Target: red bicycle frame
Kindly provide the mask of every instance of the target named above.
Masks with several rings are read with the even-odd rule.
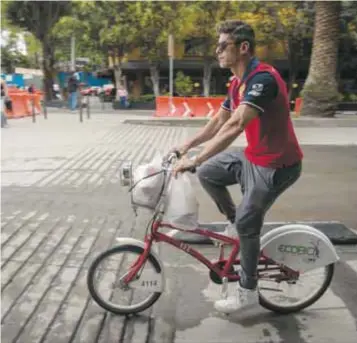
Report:
[[[189,254],[197,260],[205,265],[209,269],[217,274],[220,278],[227,277],[228,281],[237,281],[241,278],[238,274],[230,272],[234,264],[240,264],[240,259],[236,258],[239,252],[240,246],[239,238],[233,238],[213,232],[207,229],[202,229],[184,230],[160,221],[153,221],[151,228],[151,233],[145,236],[144,243],[146,244],[143,252],[133,264],[130,268],[130,270],[124,279],[127,284],[134,278],[146,261],[150,253],[151,247],[154,242],[165,242]],[[232,245],[232,249],[228,259],[224,259],[224,251],[221,249],[219,260],[213,263],[200,253],[188,244],[157,231],[163,227],[193,233],[218,240],[226,244]],[[261,253],[259,264],[271,264],[268,259]],[[223,268],[219,268],[220,264],[224,264]]]

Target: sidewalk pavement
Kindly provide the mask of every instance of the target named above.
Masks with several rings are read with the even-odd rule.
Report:
[[[252,343],[259,342],[298,342],[321,343],[330,342],[355,343],[357,316],[357,255],[355,246],[337,247],[342,261],[337,264],[335,277],[330,288],[321,300],[301,313],[287,316],[277,316],[262,309],[248,318],[222,317],[213,310],[213,302],[219,294],[219,288],[209,282],[207,270],[190,257],[167,246],[160,246],[159,253],[164,262],[168,288],[154,307],[137,316],[129,318],[110,315],[91,301],[86,285],[86,276],[89,264],[97,254],[114,245],[116,236],[129,236],[142,239],[147,218],[144,212],[135,220],[130,209],[127,189],[120,188],[118,170],[123,160],[132,159],[137,164],[152,157],[157,150],[165,150],[182,142],[199,128],[145,126],[122,123],[128,116],[105,115],[93,117],[80,123],[76,115],[50,112],[47,121],[40,116],[33,125],[30,118],[11,121],[10,127],[1,131],[2,191],[2,342],[44,343],[95,342],[165,343],[236,342]],[[334,128],[315,127],[311,128],[298,128],[297,133],[302,142],[305,155],[304,170],[301,180],[276,203],[267,217],[266,221],[307,220],[338,220],[357,230],[357,163],[357,128],[338,127]],[[222,217],[196,182],[202,221],[220,221]],[[197,248],[212,259],[217,257],[218,251],[213,246],[201,246]],[[234,200],[240,201],[239,191],[232,186]],[[236,146],[244,145],[244,138],[235,141]]]

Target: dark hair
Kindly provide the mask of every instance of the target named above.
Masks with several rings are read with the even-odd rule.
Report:
[[[255,46],[255,34],[253,28],[248,24],[242,21],[238,20],[226,20],[218,25],[217,30],[218,34],[224,33],[225,34],[229,34],[234,41],[236,45],[237,45],[245,41],[249,42],[249,51],[254,54]]]

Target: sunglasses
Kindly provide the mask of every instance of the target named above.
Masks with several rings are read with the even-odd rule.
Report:
[[[218,43],[216,49],[217,47],[217,52],[221,53],[230,45],[234,45],[234,43],[232,42],[223,41]]]

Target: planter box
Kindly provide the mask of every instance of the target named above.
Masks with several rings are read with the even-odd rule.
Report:
[[[129,109],[136,109],[151,110],[155,110],[156,106],[155,102],[134,102],[136,103],[131,103]]]
[[[129,104],[129,107],[126,108],[121,106],[120,101],[113,101],[113,109],[126,110],[133,110],[137,109],[146,110],[155,110],[155,102],[134,102]]]
[[[339,102],[337,106],[337,110],[340,111],[357,111],[357,102]],[[295,101],[295,111],[298,115],[300,112],[303,101],[302,98],[296,98]]]
[[[340,102],[338,105],[337,109],[340,111],[357,111],[357,102]]]

